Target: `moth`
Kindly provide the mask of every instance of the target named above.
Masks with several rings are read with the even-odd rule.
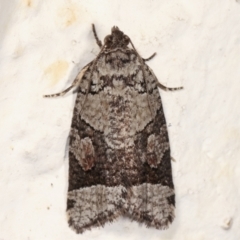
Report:
[[[68,224],[79,234],[93,227],[104,226],[106,222],[111,222],[121,216],[125,216],[140,223],[144,223],[148,227],[153,227],[157,229],[166,229],[174,218],[175,201],[174,186],[172,176],[169,137],[161,99],[158,88],[171,91],[182,89],[182,87],[174,88],[169,88],[159,83],[155,75],[146,62],[154,57],[155,53],[150,57],[145,59],[140,56],[129,37],[115,26],[111,30],[111,34],[106,36],[103,45],[98,37],[94,25],[92,25],[93,33],[100,50],[96,58],[84,67],[77,76],[72,85],[61,93],[48,95],[44,97],[54,97],[63,95],[73,88],[77,89],[77,94],[69,137],[69,183],[67,201]]]

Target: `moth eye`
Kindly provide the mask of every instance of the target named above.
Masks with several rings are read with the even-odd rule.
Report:
[[[129,37],[126,35],[124,35],[124,39],[126,43],[129,43],[130,41]]]
[[[107,43],[111,43],[112,41],[112,37],[113,36],[109,35],[105,37],[104,41],[107,45]]]

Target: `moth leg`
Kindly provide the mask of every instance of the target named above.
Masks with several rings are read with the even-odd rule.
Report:
[[[74,87],[72,84],[71,86],[66,89],[63,91],[59,93],[47,95],[43,95],[43,97],[49,98],[63,96],[64,95]]]
[[[92,30],[97,43],[97,45],[101,48],[102,47],[102,43],[99,39],[96,32],[95,26],[96,25],[92,24]]]
[[[149,57],[147,58],[142,58],[144,62],[145,60],[145,62],[151,60],[156,54],[156,52],[154,53]]]
[[[183,89],[183,87],[171,88],[169,88],[163,85],[159,82],[157,82],[157,86],[162,89],[166,91],[172,91],[179,90]],[[131,40],[130,41],[130,42],[133,48],[136,52],[141,62],[142,61],[143,61],[145,60],[142,58],[141,58],[136,49]],[[154,54],[149,57],[149,58],[145,59],[146,62],[146,60],[150,60],[152,58],[157,54],[155,52]],[[142,69],[144,77],[145,79],[145,72],[143,67],[142,68]],[[142,67],[143,65],[143,62],[141,63]]]
[[[174,91],[183,89],[182,85],[181,87],[172,88],[169,88],[163,85],[159,82],[157,82],[157,86],[165,91]]]
[[[91,62],[83,68],[77,76],[70,87],[69,87],[63,91],[59,93],[47,95],[42,96],[48,98],[63,96],[64,95],[73,88],[79,86],[79,85],[84,74],[88,68],[89,66],[92,62]]]

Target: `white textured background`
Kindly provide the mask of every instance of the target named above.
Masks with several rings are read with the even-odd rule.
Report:
[[[0,152],[0,240],[74,240],[78,239],[171,240],[239,240],[240,236],[240,92],[240,1],[232,0],[116,0],[18,0],[0,0]],[[91,23],[95,23],[99,37],[103,39],[109,33],[112,26],[116,25],[130,37],[141,55],[146,58],[156,51],[157,55],[149,64],[161,82],[170,87],[184,86],[184,90],[170,93],[161,91],[169,131],[172,155],[177,161],[172,163],[174,180],[176,191],[176,219],[169,229],[164,231],[154,230],[122,218],[102,228],[96,228],[81,235],[75,234],[67,225],[65,211],[68,178],[67,139],[76,95],[69,93],[64,98],[46,99],[42,98],[43,94],[59,92],[69,86],[80,69],[94,58],[99,50],[91,31]]]

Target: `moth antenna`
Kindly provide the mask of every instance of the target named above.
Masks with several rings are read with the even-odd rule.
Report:
[[[92,29],[97,45],[101,48],[102,47],[102,43],[99,39],[97,35],[96,28],[95,30],[95,26],[96,25],[92,24]]]

